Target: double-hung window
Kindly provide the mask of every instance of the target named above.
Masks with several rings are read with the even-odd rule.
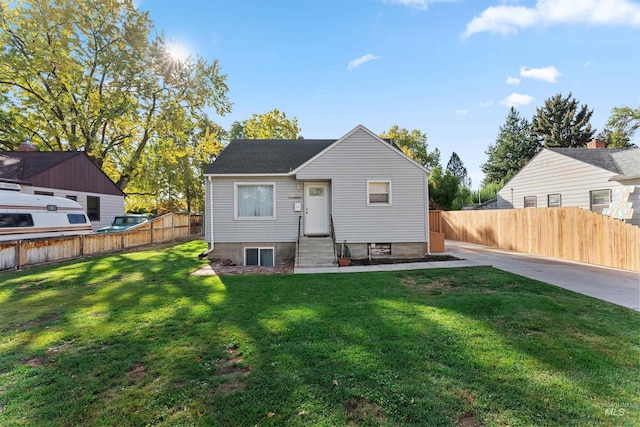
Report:
[[[235,219],[276,219],[276,205],[275,201],[276,189],[275,183],[236,183],[235,188]]]
[[[368,180],[367,183],[367,206],[387,205],[391,205],[391,181],[385,180]]]

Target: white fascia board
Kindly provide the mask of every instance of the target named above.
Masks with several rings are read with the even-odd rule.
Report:
[[[285,177],[290,176],[293,174],[291,173],[265,173],[249,174],[245,173],[239,174],[204,174],[205,177],[210,177],[214,178],[219,177]]]

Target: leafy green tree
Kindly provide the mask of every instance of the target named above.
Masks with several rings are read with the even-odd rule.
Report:
[[[84,150],[123,190],[141,174],[141,165],[145,152],[169,121],[175,130],[203,113],[208,106],[220,114],[228,112],[231,106],[226,96],[228,90],[217,61],[208,62],[201,58],[192,58],[184,62],[173,59],[169,45],[161,34],[151,38],[153,25],[147,13],[138,12],[130,0],[28,0],[22,1],[0,0],[0,72],[1,116],[13,119],[9,126],[0,126],[0,140],[6,148],[13,148],[28,136],[39,149],[57,151]]]
[[[531,123],[531,133],[537,138],[538,142],[546,147],[584,147],[593,138],[595,131],[589,122],[594,110],[588,110],[586,103],[578,107],[578,101],[570,94],[564,99],[560,93],[547,99],[543,107],[537,109]]]
[[[454,208],[454,202],[459,192],[460,184],[458,178],[455,176],[448,170],[443,171],[441,167],[437,166],[431,170],[431,175],[429,181],[429,193],[433,208],[437,209],[450,210]]]
[[[271,111],[263,114],[255,114],[250,118],[242,122],[239,127],[235,122],[232,126],[230,134],[239,136],[250,139],[296,139],[302,129],[298,125],[297,118],[288,119],[285,113],[275,109]]]
[[[424,166],[430,169],[437,167],[440,163],[440,153],[437,148],[429,154],[427,147],[427,135],[416,129],[410,131],[404,128],[399,128],[396,124],[387,131],[380,134],[380,137],[384,139],[391,139],[405,154]]]
[[[228,138],[229,140],[238,139],[244,139],[245,137],[244,127],[243,122],[235,121],[232,124],[230,129],[228,133]]]
[[[640,127],[640,107],[633,108],[626,106],[622,107],[617,107],[613,108],[605,130],[598,136],[605,140],[608,148],[623,148],[636,146],[631,141]]]
[[[486,152],[488,159],[481,167],[484,174],[483,186],[493,183],[506,182],[516,173],[542,148],[535,138],[531,135],[530,126],[527,120],[521,117],[515,108],[511,107],[504,123],[499,129],[499,133],[494,144],[490,144]]]

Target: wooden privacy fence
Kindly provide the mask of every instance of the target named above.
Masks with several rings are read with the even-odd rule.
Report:
[[[164,242],[201,235],[203,230],[202,221],[202,215],[193,215],[186,213],[170,213],[118,233],[96,233],[79,236],[0,242],[0,270],[42,264],[57,261],[79,258]]]
[[[442,212],[444,211],[438,210],[429,210],[429,231],[432,232],[443,232],[442,227]]]
[[[640,228],[599,214],[576,207],[565,207],[561,208],[539,208],[471,211],[442,211],[442,220],[443,230],[447,239],[479,244],[514,251],[635,271],[640,271]]]

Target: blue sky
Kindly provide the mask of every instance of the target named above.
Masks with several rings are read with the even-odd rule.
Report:
[[[486,148],[494,142],[511,104],[528,120],[550,95],[572,93],[574,97],[594,110],[591,124],[601,131],[614,106],[640,106],[640,1],[630,0],[193,0],[135,0],[139,9],[148,11],[158,30],[173,42],[208,60],[219,59],[222,71],[228,75],[229,97],[234,104],[232,114],[211,117],[226,129],[233,123],[276,108],[297,119],[305,138],[338,138],[360,123],[379,134],[394,125],[426,132],[429,149],[440,148],[444,167],[454,150],[468,169],[474,189],[480,185],[483,176],[479,166],[486,160]]]

